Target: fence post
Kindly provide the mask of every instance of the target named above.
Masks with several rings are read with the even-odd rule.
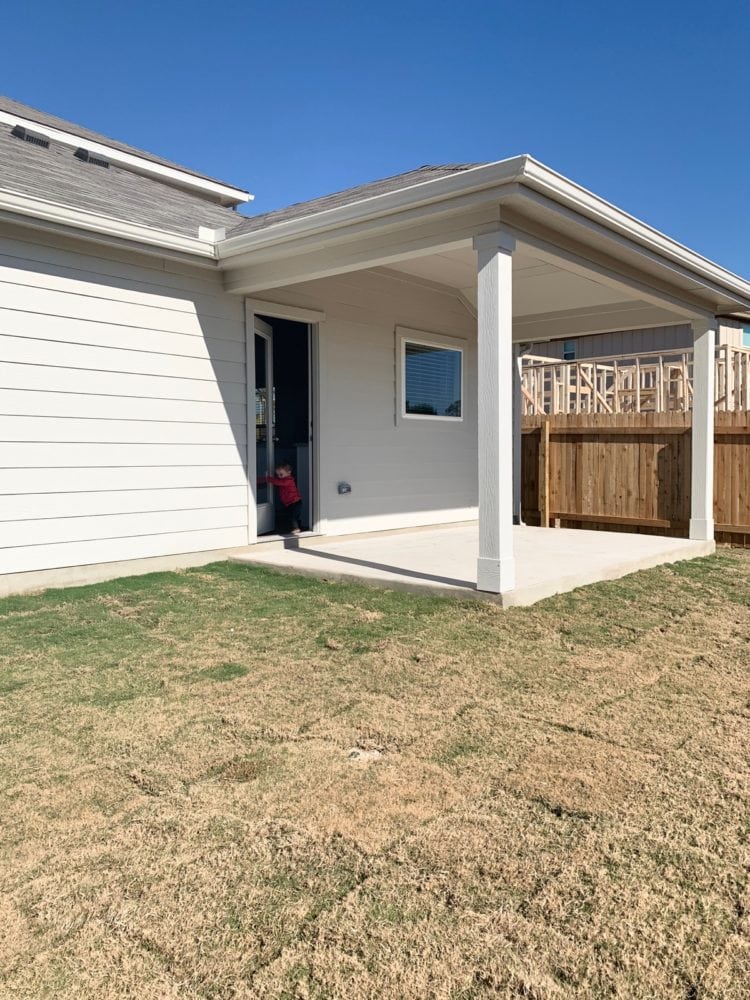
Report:
[[[550,433],[549,418],[544,416],[540,425],[540,437],[538,457],[538,491],[539,497],[538,501],[541,527],[549,527],[550,515],[549,464],[549,449]]]

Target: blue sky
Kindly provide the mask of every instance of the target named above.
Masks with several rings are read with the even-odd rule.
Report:
[[[252,211],[263,211],[429,163],[486,161],[526,152],[734,271],[750,277],[748,79],[750,12],[744,3],[640,0],[620,4],[457,0],[304,3],[168,0],[111,5],[89,0],[4,4],[0,92],[252,190],[256,197]]]

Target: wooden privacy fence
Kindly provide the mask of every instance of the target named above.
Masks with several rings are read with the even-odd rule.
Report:
[[[522,506],[525,523],[687,536],[690,513],[691,459],[691,413],[566,414],[522,418]],[[742,545],[750,545],[750,413],[744,411],[715,413],[715,483],[714,500],[717,540]]]

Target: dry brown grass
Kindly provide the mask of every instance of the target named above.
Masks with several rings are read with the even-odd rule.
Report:
[[[0,602],[0,995],[17,998],[295,998],[474,1000],[479,997],[734,1000],[750,997],[750,915],[748,813],[750,690],[750,553],[739,552],[642,574],[512,612],[278,575],[227,565]]]

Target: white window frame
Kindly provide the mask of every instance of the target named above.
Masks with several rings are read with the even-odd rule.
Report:
[[[396,327],[396,423],[413,422],[437,422],[445,424],[463,424],[466,405],[465,392],[465,370],[466,340],[404,327]],[[460,356],[460,386],[461,416],[454,416],[406,413],[406,343],[456,351]]]

